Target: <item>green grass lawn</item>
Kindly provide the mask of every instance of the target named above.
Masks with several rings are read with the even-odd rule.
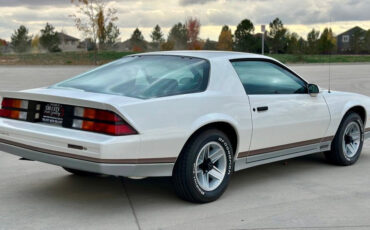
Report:
[[[0,65],[94,65],[94,52],[66,52],[64,53],[53,53],[31,54],[22,54],[0,55]],[[272,54],[271,57],[275,58],[284,63],[348,63],[370,62],[370,55],[304,55],[282,54]],[[101,51],[97,56],[98,64],[103,64],[134,53],[132,52]]]
[[[27,54],[18,54],[4,55],[0,56],[0,64],[21,65],[94,65],[95,63],[94,52],[64,52],[62,53],[49,53]],[[102,64],[121,58],[125,56],[134,53],[132,52],[123,52],[105,51],[97,53],[97,60],[98,64]]]

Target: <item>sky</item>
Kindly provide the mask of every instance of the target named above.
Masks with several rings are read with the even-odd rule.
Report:
[[[223,25],[228,25],[234,30],[239,22],[248,17],[254,24],[256,33],[260,32],[260,25],[270,23],[274,18],[279,17],[291,32],[296,32],[305,38],[312,27],[320,31],[329,26],[333,28],[334,33],[339,34],[357,25],[365,29],[370,29],[370,0],[166,0],[116,0],[107,2],[109,7],[117,9],[119,20],[116,22],[121,32],[121,41],[129,38],[135,28],[139,27],[146,39],[150,40],[150,32],[157,23],[161,26],[166,36],[170,28],[177,22],[183,22],[190,17],[200,18],[201,26],[200,38],[217,40]],[[49,21],[58,31],[62,30],[72,36],[83,38],[82,34],[75,28],[74,23],[70,15],[77,11],[77,7],[68,0],[0,0],[0,38],[9,40],[11,35],[21,24],[29,28],[31,34],[36,35]]]

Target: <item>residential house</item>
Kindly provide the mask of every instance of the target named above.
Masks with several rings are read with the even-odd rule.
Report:
[[[78,51],[81,50],[78,46],[79,46],[79,39],[76,38],[66,34],[62,32],[58,32],[57,34],[59,38],[60,42],[59,48],[63,51],[62,52]]]
[[[95,49],[95,47],[96,47],[94,42],[93,42],[91,38],[88,38],[84,39],[85,40],[79,42],[78,47],[79,49],[87,51],[91,51]]]
[[[144,41],[142,45],[144,47],[138,47],[140,48],[135,47],[135,46],[131,40],[132,39],[128,39],[122,42],[118,42],[115,46],[117,51],[121,51],[130,52],[132,51],[137,52],[150,51],[154,51],[155,49],[155,48],[152,43],[145,41]],[[138,49],[140,50],[135,50]]]
[[[361,47],[361,46],[365,39],[366,34],[366,30],[365,30],[360,27],[356,26],[342,33],[337,36],[337,52],[340,54],[358,54],[362,52]]]

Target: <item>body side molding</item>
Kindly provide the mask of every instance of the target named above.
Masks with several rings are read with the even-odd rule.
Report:
[[[334,138],[334,136],[330,136],[326,137],[310,140],[293,143],[287,144],[271,147],[260,149],[243,152],[240,152],[238,156],[238,158],[243,158],[245,157],[258,155],[283,150],[310,145],[314,144],[318,144],[326,142],[331,142]]]
[[[18,147],[21,148],[39,152],[57,156],[66,157],[74,159],[86,161],[95,163],[116,164],[139,164],[162,163],[175,163],[175,162],[177,158],[173,157],[163,158],[150,158],[128,159],[104,159],[85,156],[74,154],[57,151],[46,149],[40,148],[11,141],[3,139],[0,139],[0,145],[1,143],[5,144]]]
[[[265,164],[279,161],[293,158],[311,154],[317,153],[325,151],[329,151],[331,147],[331,141],[326,141],[322,142],[316,143],[291,148],[274,151],[268,152],[262,154],[240,158],[235,161],[235,172],[240,170],[257,166]]]

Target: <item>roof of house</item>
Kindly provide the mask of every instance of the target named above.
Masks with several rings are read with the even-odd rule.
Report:
[[[79,41],[79,39],[66,34],[62,32],[57,32],[57,34],[60,40],[63,41]]]
[[[345,34],[354,32],[355,30],[359,30],[364,32],[367,31],[358,26],[356,26],[338,35],[337,36],[337,37],[341,36]]]

